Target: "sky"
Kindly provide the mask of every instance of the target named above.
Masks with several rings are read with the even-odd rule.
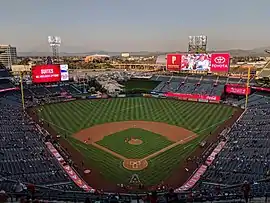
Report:
[[[269,24],[270,14],[270,0],[264,0],[170,0],[57,0],[2,0],[0,6],[0,44],[10,44],[17,47],[19,52],[26,52],[30,51],[45,52],[50,51],[47,41],[48,35],[60,36],[62,40],[61,51],[73,53],[78,52],[102,51],[119,52],[152,51],[187,51],[188,35],[208,35],[208,49],[215,50],[240,49],[250,49],[260,47],[266,47],[270,45],[270,28]]]

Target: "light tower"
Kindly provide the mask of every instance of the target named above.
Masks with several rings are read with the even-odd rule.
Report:
[[[59,51],[61,43],[61,38],[58,36],[48,36],[48,42],[50,46],[52,48],[53,56],[53,60],[55,64],[55,62],[59,63]]]
[[[206,53],[207,43],[207,36],[203,35],[199,35],[201,36],[189,36],[188,52],[191,53]]]

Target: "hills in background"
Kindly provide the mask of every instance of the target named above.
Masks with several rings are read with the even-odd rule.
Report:
[[[260,47],[262,48],[257,48],[250,50],[235,49],[231,50],[215,51],[207,51],[210,52],[228,52],[233,56],[255,56],[253,57],[260,56],[270,56],[263,50],[268,49],[270,49],[270,47]],[[121,52],[111,52],[101,51],[98,51],[94,52],[74,53],[60,52],[60,56],[84,56],[98,54],[113,56],[120,56],[121,54]],[[52,53],[50,52],[18,52],[18,56],[21,57],[30,57],[37,56],[44,57],[52,55]],[[161,55],[169,53],[180,52],[182,51],[162,52],[153,52],[141,51],[139,52],[129,52],[131,56],[138,56],[157,55]]]

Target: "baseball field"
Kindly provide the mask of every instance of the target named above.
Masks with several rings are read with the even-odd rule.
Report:
[[[101,99],[99,100],[78,100],[70,102],[46,105],[38,107],[37,112],[40,119],[51,127],[74,147],[84,158],[85,165],[90,166],[93,170],[98,171],[108,181],[115,184],[123,183],[128,185],[132,175],[137,174],[141,182],[147,186],[159,184],[160,182],[169,178],[181,162],[185,161],[188,156],[196,149],[201,141],[205,140],[208,136],[233,115],[236,109],[228,106],[203,103],[188,102],[176,100],[135,97],[133,98]],[[179,171],[179,176],[184,172]]]

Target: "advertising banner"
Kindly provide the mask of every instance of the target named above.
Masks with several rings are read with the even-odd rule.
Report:
[[[205,165],[201,165],[197,170],[195,173],[184,185],[179,188],[175,190],[175,192],[179,192],[188,190],[192,188],[200,179],[200,177],[204,174],[207,169],[207,166]]]
[[[177,93],[169,92],[165,94],[168,97],[175,97],[181,99],[186,98],[190,100],[196,101],[200,100],[215,101],[219,102],[221,98],[219,97],[221,96],[215,96],[203,95],[195,94],[191,94]]]
[[[259,90],[259,91],[263,91],[270,92],[270,88],[264,87],[252,87],[252,89]]]
[[[234,84],[228,84],[230,85],[226,85],[225,88],[226,93],[241,95],[246,95],[246,92],[249,95],[251,93],[251,89],[249,88],[248,87],[248,92],[247,92],[247,88],[245,86]]]
[[[228,53],[213,53],[211,56],[211,72],[227,72],[229,71],[230,59],[230,54]]]
[[[60,64],[61,77],[61,81],[68,81],[69,79],[68,65],[66,64],[62,64],[61,66]]]
[[[50,142],[46,142],[45,144],[49,150],[57,160],[59,163],[63,168],[68,175],[73,181],[76,185],[87,192],[95,192],[95,190],[89,186],[88,186],[86,182],[80,178],[74,170],[67,164],[66,163],[62,157],[55,148]]]
[[[58,82],[61,80],[61,76],[60,67],[59,65],[54,65],[50,64],[52,65],[37,65],[32,67],[32,82],[35,83],[41,83],[54,82]]]
[[[205,71],[210,72],[208,71],[215,72],[228,72],[229,70],[230,58],[230,54],[228,53],[210,53],[208,54],[202,53],[198,54],[168,54],[167,57],[167,70],[170,71]]]
[[[180,71],[181,69],[181,61],[182,55],[180,54],[174,53],[176,54],[167,54],[167,59],[166,66],[168,71]]]
[[[211,165],[215,158],[218,153],[222,150],[226,143],[227,142],[221,141],[217,146],[208,157],[205,163],[209,166]]]
[[[8,91],[19,90],[19,88],[17,87],[12,88],[0,89],[0,92],[4,92]]]

